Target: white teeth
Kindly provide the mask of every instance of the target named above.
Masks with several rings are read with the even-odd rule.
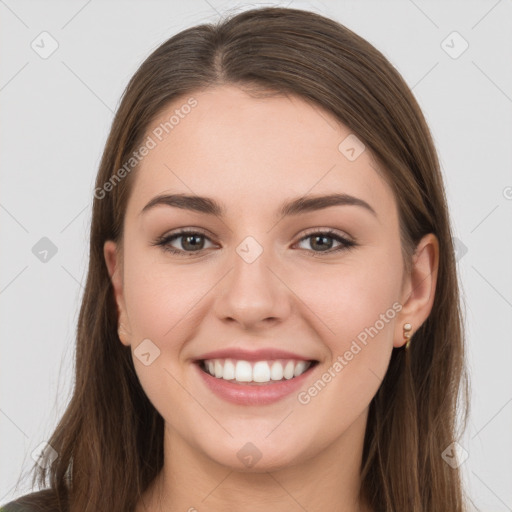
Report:
[[[282,364],[277,361],[273,363],[270,372],[271,370],[271,379],[274,380],[282,380],[283,378],[283,368]]]
[[[238,360],[236,364],[235,373],[235,380],[242,382],[250,382],[252,379],[252,368],[250,362]]]
[[[223,374],[223,366],[218,359],[217,361],[216,359],[214,369],[215,367],[215,377],[220,378],[222,378]]]
[[[311,366],[311,361],[295,360],[284,360],[258,361],[253,363],[243,360],[222,359],[204,360],[204,367],[209,374],[217,378],[228,380],[233,380],[246,383],[251,382],[264,383],[272,381],[289,380],[302,374]]]
[[[235,366],[231,360],[226,360],[224,364],[223,373],[222,377],[226,380],[230,380],[235,379]]]
[[[290,379],[294,376],[294,365],[292,361],[289,361],[286,365],[283,372],[284,378],[289,380]]]
[[[304,361],[299,361],[295,367],[294,372],[294,376],[296,377],[302,374],[305,370],[306,366],[306,362]]]
[[[260,361],[255,364],[253,370],[253,382],[266,382],[270,381],[270,369],[269,364],[265,361]]]

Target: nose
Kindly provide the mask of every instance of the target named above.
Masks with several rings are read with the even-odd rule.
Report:
[[[281,277],[277,263],[270,250],[265,247],[262,253],[252,261],[242,251],[235,253],[230,261],[231,270],[219,285],[214,310],[217,317],[224,322],[236,322],[245,330],[257,330],[269,325],[283,322],[290,314],[293,293]]]

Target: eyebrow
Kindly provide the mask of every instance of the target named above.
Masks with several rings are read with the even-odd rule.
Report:
[[[378,217],[375,211],[368,203],[361,199],[347,194],[335,193],[333,194],[318,196],[305,196],[286,201],[281,205],[280,212],[281,217],[297,215],[303,213],[315,211],[334,206],[343,206],[348,205],[361,207]],[[215,216],[223,217],[226,211],[224,207],[215,200],[211,198],[193,195],[179,194],[166,194],[156,196],[144,206],[140,214],[144,213],[159,205],[164,205],[184,209]]]

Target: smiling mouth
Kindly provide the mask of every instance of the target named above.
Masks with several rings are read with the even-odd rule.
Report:
[[[293,379],[303,374],[319,363],[315,360],[275,359],[271,360],[251,361],[224,358],[218,359],[199,360],[197,363],[202,371],[215,378],[237,384],[248,385],[270,385],[275,383]]]

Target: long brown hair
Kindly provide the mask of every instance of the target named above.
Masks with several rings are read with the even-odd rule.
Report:
[[[146,137],[151,122],[173,99],[222,84],[235,84],[251,91],[298,95],[335,116],[364,142],[393,190],[398,205],[404,260],[408,269],[416,243],[427,233],[435,233],[440,243],[439,267],[435,299],[430,316],[415,333],[409,350],[394,348],[386,376],[370,406],[363,453],[361,497],[375,510],[386,512],[430,512],[437,510],[461,512],[467,508],[459,471],[443,461],[442,452],[459,437],[466,425],[468,413],[468,383],[465,367],[463,326],[453,242],[442,177],[436,152],[426,121],[412,93],[398,72],[377,49],[343,25],[317,14],[301,10],[271,7],[245,11],[214,24],[205,24],[182,31],[162,44],[144,61],[127,86],[107,140],[96,181],[97,191],[112,178]],[[106,193],[95,193],[91,229],[89,270],[77,327],[76,378],[72,398],[49,442],[59,457],[46,469],[34,466],[34,483],[37,477],[40,487],[51,486],[55,503],[69,503],[69,510],[84,512],[103,510],[113,512],[131,510],[163,466],[163,419],[147,398],[136,376],[130,350],[118,338],[117,310],[102,250],[105,240],[120,240],[134,169]],[[457,420],[462,410],[460,433]]]

